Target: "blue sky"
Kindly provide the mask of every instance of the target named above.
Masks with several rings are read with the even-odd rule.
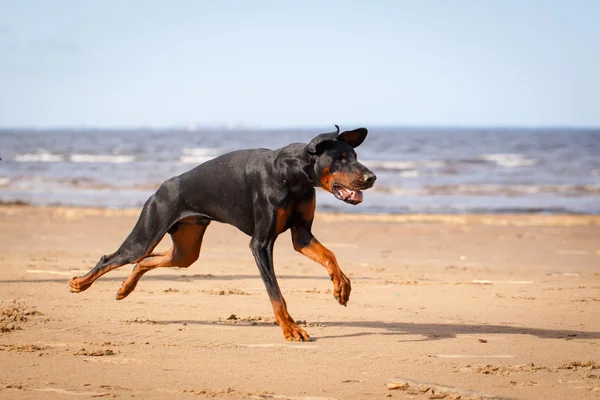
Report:
[[[335,123],[347,125],[504,126],[600,126],[600,1],[425,1],[132,1],[64,1],[0,0],[0,127],[162,127],[238,123],[264,127],[328,127]]]

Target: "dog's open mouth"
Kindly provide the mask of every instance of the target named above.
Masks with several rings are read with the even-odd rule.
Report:
[[[363,195],[362,191],[358,190],[352,190],[338,184],[334,184],[332,187],[332,192],[336,198],[345,202],[351,204],[355,205],[361,203],[363,200]]]

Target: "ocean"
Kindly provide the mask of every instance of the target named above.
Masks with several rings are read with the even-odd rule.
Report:
[[[364,202],[357,206],[345,204],[322,190],[317,190],[318,210],[353,213],[575,213],[600,214],[600,129],[397,128],[373,127],[366,140],[357,150],[359,160],[379,176],[374,188],[364,192]],[[293,142],[307,142],[321,131],[310,129],[284,129],[278,130],[203,128],[159,130],[155,129],[119,130],[84,129],[36,130],[0,130],[0,203],[21,202],[36,205],[58,205],[115,208],[141,207],[150,194],[165,180],[216,156],[237,149],[262,147],[275,149]]]

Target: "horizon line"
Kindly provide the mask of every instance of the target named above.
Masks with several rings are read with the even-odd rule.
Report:
[[[78,131],[140,131],[144,130],[155,131],[185,131],[194,132],[213,129],[228,131],[265,131],[288,130],[320,130],[326,126],[313,124],[308,125],[264,126],[240,123],[231,124],[224,123],[222,124],[194,124],[160,125],[147,126],[143,125],[85,125],[25,126],[0,126],[0,132],[9,131],[57,131],[61,130]],[[342,125],[353,126],[363,126],[369,129],[431,129],[452,130],[459,129],[472,130],[489,129],[510,130],[514,129],[531,130],[600,130],[600,125],[550,125],[484,124],[480,125],[472,124],[351,124]],[[336,124],[331,124],[332,129]]]

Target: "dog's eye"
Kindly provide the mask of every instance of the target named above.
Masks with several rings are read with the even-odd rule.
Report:
[[[347,154],[345,153],[340,153],[342,154],[338,155],[337,160],[339,161],[343,161],[347,159]]]

